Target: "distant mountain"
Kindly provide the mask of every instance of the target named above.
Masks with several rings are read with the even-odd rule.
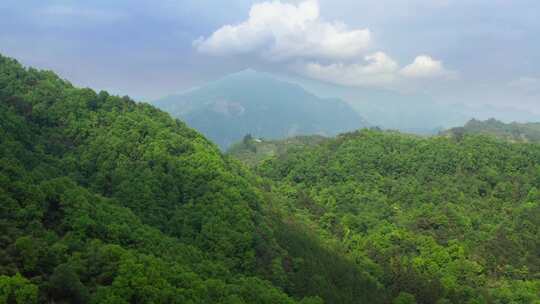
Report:
[[[451,105],[438,102],[429,94],[418,92],[401,92],[389,89],[365,87],[351,87],[331,85],[307,79],[291,78],[286,78],[289,82],[297,83],[307,90],[319,96],[335,96],[341,98],[360,114],[368,119],[371,126],[376,126],[381,128],[423,135],[433,135],[444,129],[462,125],[472,118],[477,116],[473,110],[461,105]]]
[[[532,111],[527,111],[508,104],[506,106],[489,104],[476,101],[456,100],[455,102],[441,101],[428,93],[419,91],[399,91],[388,89],[365,87],[351,87],[331,85],[308,79],[288,77],[287,81],[298,84],[310,92],[322,97],[329,96],[335,96],[342,99],[364,117],[368,119],[370,124],[381,128],[423,135],[435,135],[442,131],[450,128],[462,126],[468,121],[474,118],[484,120],[494,118],[506,123],[515,122],[533,122],[540,121],[540,114]]]
[[[460,107],[456,106],[437,103],[427,96],[421,95],[409,95],[391,91],[371,89],[365,89],[356,93],[355,98],[350,98],[350,105],[357,111],[368,117],[373,125],[386,129],[398,130],[409,133],[428,135],[436,134],[441,130],[451,127],[462,125],[469,119],[473,117]]]
[[[483,121],[474,119],[466,123],[464,127],[459,127],[450,129],[441,133],[445,135],[462,136],[466,134],[481,134],[493,136],[505,140],[513,142],[540,142],[540,123],[519,123],[515,122],[511,123],[505,123],[495,119],[490,119]]]
[[[187,122],[191,126],[203,133],[223,149],[227,148],[232,144],[239,141],[247,134],[262,138],[275,139],[301,135],[313,134],[331,136],[343,132],[358,129],[368,125],[364,119],[348,104],[338,99],[326,99],[320,98],[308,92],[298,85],[279,80],[269,75],[251,70],[246,70],[241,72],[227,76],[219,80],[181,94],[167,97],[153,102],[156,106]]]

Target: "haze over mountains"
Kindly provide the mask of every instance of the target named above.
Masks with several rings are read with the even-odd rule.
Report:
[[[494,118],[505,123],[518,122],[535,122],[540,121],[540,116],[537,112],[523,109],[518,107],[521,100],[516,99],[514,104],[498,105],[489,103],[489,100],[482,99],[478,100],[467,98],[451,102],[420,90],[401,91],[390,89],[367,87],[352,87],[323,84],[319,82],[295,77],[284,77],[289,81],[300,85],[310,92],[323,97],[338,97],[348,103],[367,120],[373,126],[377,126],[384,129],[391,129],[411,133],[426,135],[433,135],[444,129],[461,126],[472,119],[486,120]]]
[[[486,120],[492,118],[508,123],[515,122],[531,122],[540,121],[540,115],[510,107],[501,108],[489,105],[478,105],[472,106],[459,103],[453,104],[440,103],[430,97],[420,94],[403,94],[391,91],[379,91],[366,89],[357,91],[353,100],[349,102],[354,109],[364,114],[372,124],[387,129],[392,129],[410,133],[425,135],[433,135],[442,130],[463,125],[472,119]]]
[[[154,102],[156,106],[187,122],[188,124],[201,132],[224,149],[248,134],[259,137],[276,139],[304,134],[316,134],[330,136],[343,132],[353,130],[367,126],[367,122],[346,103],[338,99],[322,99],[306,91],[300,86],[279,80],[267,74],[261,73],[249,69],[225,77],[221,79],[203,86],[178,95],[173,95]]]
[[[498,138],[505,141],[520,143],[536,143],[540,142],[540,123],[519,123],[515,122],[511,123],[506,123],[493,119],[482,121],[474,119],[465,124],[463,127],[456,127],[442,132],[443,135],[451,135],[459,137],[463,137],[465,135],[479,134]]]
[[[540,121],[538,115],[511,107],[501,108],[491,105],[446,104],[437,102],[428,95],[420,93],[403,93],[388,89],[332,87],[316,85],[307,81],[296,82],[295,80],[247,69],[182,93],[173,95],[157,100],[153,104],[179,118],[201,132],[225,150],[247,134],[268,139],[279,139],[301,135],[316,135],[331,136],[369,126],[422,135],[434,135],[446,129],[461,126],[472,119],[484,120],[494,118],[507,123]]]

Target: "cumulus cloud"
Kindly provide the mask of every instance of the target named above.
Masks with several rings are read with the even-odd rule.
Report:
[[[252,6],[247,20],[239,24],[233,25],[226,25],[218,29],[207,38],[201,37],[194,42],[194,46],[201,52],[216,55],[232,55],[254,53],[269,61],[281,61],[298,58],[327,59],[345,59],[360,56],[371,44],[371,32],[367,29],[349,29],[343,22],[327,22],[321,19],[318,2],[314,0],[307,0],[296,5],[285,3],[279,1],[258,3]]]
[[[441,61],[436,60],[427,55],[420,55],[410,64],[402,68],[398,63],[384,52],[374,52],[370,29],[351,29],[342,22],[327,22],[321,18],[318,0],[305,0],[296,5],[276,0],[272,2],[262,2],[252,6],[247,20],[238,24],[222,26],[206,38],[202,37],[192,43],[199,52],[212,55],[253,55],[265,62],[278,63],[304,76],[331,83],[348,86],[377,86],[390,87],[425,79],[441,78],[446,79],[454,78],[458,73],[446,69]]]
[[[443,65],[441,61],[436,60],[431,57],[427,55],[421,55],[416,57],[412,63],[406,66],[399,71],[401,75],[407,78],[413,78],[417,79],[424,78],[453,78],[457,77],[456,72],[447,70]]]
[[[453,79],[457,77],[457,72],[448,70],[444,66],[442,62],[425,55],[418,56],[412,63],[400,69],[399,64],[385,53],[381,52],[377,52],[373,54],[365,56],[363,62],[351,63],[334,63],[325,65],[317,63],[307,63],[301,71],[303,75],[316,79],[337,84],[349,86],[379,86],[386,87],[406,84],[412,80],[422,80],[438,78]]]
[[[378,52],[373,54],[365,56],[363,63],[357,63],[349,64],[339,63],[324,65],[317,63],[307,63],[301,72],[308,77],[346,86],[357,86],[386,85],[395,81],[398,64],[391,58],[383,52]]]

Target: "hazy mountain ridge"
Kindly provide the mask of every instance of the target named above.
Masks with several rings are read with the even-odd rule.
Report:
[[[292,136],[316,134],[330,136],[346,131],[350,131],[367,126],[366,120],[359,115],[346,103],[338,99],[320,98],[306,91],[300,86],[276,79],[269,75],[251,70],[246,70],[229,76],[182,94],[170,96],[154,102],[155,105],[177,117],[182,119],[222,147],[226,148],[242,139],[244,135],[248,134],[269,139],[279,139]]]
[[[491,136],[512,142],[533,142],[537,143],[540,142],[540,123],[519,123],[517,122],[507,123],[494,119],[489,119],[484,121],[472,119],[462,127],[453,128],[440,133],[443,135],[462,136],[468,134],[478,134]]]
[[[424,135],[433,135],[450,128],[462,126],[468,121],[472,119],[486,120],[490,118],[495,118],[506,123],[516,122],[535,122],[540,121],[540,115],[532,111],[527,111],[515,106],[486,104],[469,100],[442,101],[428,93],[421,90],[402,91],[386,88],[334,86],[313,81],[291,77],[284,77],[288,81],[299,84],[307,90],[319,96],[338,96],[344,100],[353,108],[370,122],[371,126],[376,126],[380,128]]]

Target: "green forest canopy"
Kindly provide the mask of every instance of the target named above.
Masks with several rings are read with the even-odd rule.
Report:
[[[275,184],[273,192],[289,197],[290,213],[301,214],[326,234],[338,239],[351,255],[369,259],[377,265],[377,279],[393,297],[406,293],[412,295],[418,303],[537,303],[539,299],[540,275],[540,175],[540,145],[507,143],[484,136],[446,137],[423,138],[390,132],[365,130],[338,136],[317,146],[304,148],[261,163],[256,169],[261,176],[271,179]]]
[[[50,72],[24,68],[12,58],[0,58],[0,303],[427,303],[538,303],[540,290],[540,191],[540,145],[512,144],[480,136],[422,138],[368,129],[277,153],[250,170],[220,151],[216,146],[183,123],[149,105],[87,89],[79,89]]]
[[[328,299],[347,290],[375,302],[381,287],[368,273],[314,236],[309,235],[301,225],[289,219],[285,224],[272,209],[266,196],[256,185],[257,180],[239,164],[222,155],[216,146],[181,122],[147,104],[135,103],[131,99],[74,87],[51,72],[26,69],[14,60],[0,56],[0,195],[1,199],[0,302],[17,303],[175,303],[320,303],[319,293],[323,291]],[[292,284],[305,280],[302,276],[316,271],[322,277],[348,275],[355,280],[344,282],[322,282],[316,286],[296,286]],[[286,231],[310,247],[310,263],[304,263],[304,251],[289,253],[282,243],[288,243],[281,231]],[[327,269],[315,268],[315,264],[328,265]],[[294,231],[285,229],[288,225],[295,226]],[[324,272],[342,271],[339,275]]]

